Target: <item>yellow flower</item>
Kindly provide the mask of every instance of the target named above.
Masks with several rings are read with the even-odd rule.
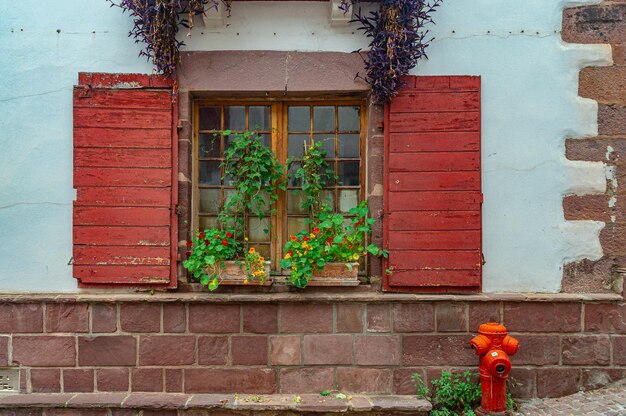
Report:
[[[289,253],[288,253],[283,257],[286,259],[288,259],[292,257],[293,256]]]
[[[265,261],[264,257],[259,257],[259,262],[263,263]]]
[[[310,246],[305,242],[303,242],[302,245],[302,247],[306,249],[306,248]]]
[[[245,278],[244,279],[244,284],[248,284],[249,281],[247,277]]]
[[[310,236],[310,238],[314,239],[316,236],[314,233],[311,233]]]
[[[249,253],[255,253],[255,248],[250,248],[249,251]]]
[[[351,259],[355,261],[359,259],[359,255],[358,254],[354,254],[352,257],[353,258]]]
[[[244,241],[248,241],[248,238],[246,237],[244,237]]]

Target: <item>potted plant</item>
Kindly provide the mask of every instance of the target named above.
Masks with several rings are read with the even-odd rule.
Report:
[[[221,164],[224,170],[224,180],[229,180],[234,192],[225,203],[217,218],[223,227],[207,229],[198,233],[188,245],[187,259],[182,264],[197,279],[211,290],[215,290],[221,284],[240,284],[257,283],[262,285],[271,284],[270,275],[270,262],[265,260],[248,242],[249,218],[253,216],[262,219],[272,212],[271,208],[277,198],[277,189],[285,189],[285,174],[284,167],[278,163],[276,156],[263,142],[263,138],[254,132],[235,133],[227,130],[220,133],[229,137],[229,146],[224,152],[224,160]]]
[[[308,285],[359,285],[358,277],[359,259],[368,254],[387,256],[387,252],[372,244],[365,246],[367,235],[371,233],[371,226],[375,223],[374,219],[368,217],[367,201],[363,201],[357,207],[350,209],[348,218],[339,213],[335,213],[321,198],[321,192],[326,182],[326,178],[334,176],[334,172],[329,170],[326,163],[326,153],[322,148],[322,142],[311,142],[310,146],[305,146],[303,159],[295,175],[301,182],[302,201],[301,208],[308,211],[307,229],[289,237],[284,249],[284,256],[280,264],[282,268],[290,269],[290,282],[297,287],[304,287]]]

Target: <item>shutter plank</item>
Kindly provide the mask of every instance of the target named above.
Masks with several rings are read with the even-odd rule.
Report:
[[[148,188],[124,187],[85,187],[77,189],[77,199],[74,204],[77,206],[125,206],[129,207],[136,206],[170,207],[170,190],[167,188],[156,189]]]
[[[170,265],[170,251],[169,247],[153,246],[139,246],[135,247],[123,246],[77,246],[74,251],[74,265],[159,265],[166,266]]]
[[[99,109],[81,108],[74,108],[74,123],[75,127],[97,127],[135,129],[144,129],[148,130],[157,129],[162,129],[171,127],[171,110],[139,109]]]
[[[75,245],[106,245],[129,246],[170,246],[169,227],[138,227],[130,226],[122,227],[100,226],[75,226],[73,240]]]
[[[409,251],[395,251],[389,254],[389,263],[393,268],[393,270],[442,270],[459,269],[461,270],[480,269],[481,265],[481,256],[479,251],[458,251],[444,250],[440,251],[434,250],[411,250]]]
[[[450,131],[478,131],[480,127],[480,113],[476,111],[472,112],[443,112],[421,113],[392,113],[391,118],[390,133],[415,132]]]
[[[389,160],[389,168],[391,172],[409,172],[432,171],[478,171],[480,167],[480,152],[439,152],[417,153],[405,153],[390,153]]]
[[[459,211],[480,210],[480,206],[482,199],[481,193],[477,191],[460,191],[444,192],[427,191],[423,192],[389,192],[387,197],[389,212],[400,211],[432,211],[436,210],[451,211]]]
[[[469,250],[476,249],[480,244],[481,233],[480,230],[430,231],[420,231],[396,231],[390,232],[389,239],[389,248],[395,250]]]
[[[398,191],[435,191],[439,190],[443,191],[464,190],[480,190],[480,172],[423,172],[401,173],[396,172],[389,174],[389,190],[393,192]]]
[[[73,221],[75,225],[94,225],[117,226],[169,226],[170,218],[170,210],[165,208],[121,207],[83,207],[79,206],[74,209]]]
[[[394,153],[407,152],[429,152],[452,151],[476,151],[480,150],[480,136],[479,132],[426,132],[422,133],[394,133],[390,134],[390,152]]]
[[[417,286],[430,287],[477,287],[480,283],[480,270],[422,270],[420,271],[401,271],[393,272],[389,279],[389,285],[403,287]]]
[[[440,111],[444,112],[457,111],[476,111],[480,109],[480,96],[475,92],[404,92],[394,97],[390,104],[390,110],[395,113],[401,113],[408,112],[412,113],[419,112],[429,112]]]
[[[107,168],[85,167],[74,167],[74,187],[153,187],[159,188],[164,187],[170,187],[172,182],[172,176],[171,169],[149,168]]]
[[[103,89],[93,89],[91,95],[85,96],[84,90],[78,88],[74,90],[74,98],[78,99],[79,104],[74,108],[124,108],[153,109],[171,110],[171,92],[163,89],[155,90],[131,89],[113,89],[109,90]]]
[[[74,166],[79,167],[87,166],[92,167],[145,167],[170,168],[171,164],[171,151],[168,149],[138,149],[116,148],[77,148],[74,152]]]
[[[75,128],[74,133],[74,145],[76,148],[85,147],[101,147],[124,148],[146,148],[151,149],[158,148],[171,149],[171,128],[151,129],[149,133],[141,129],[113,128],[92,127],[86,128]]]
[[[389,214],[389,231],[423,230],[479,230],[481,225],[481,217],[479,211],[421,211],[417,212],[411,211],[397,211]]]
[[[80,278],[82,282],[86,283],[109,284],[126,284],[131,279],[133,283],[152,284],[165,284],[169,283],[170,277],[170,270],[169,266],[94,266],[74,266],[74,273],[75,277]]]

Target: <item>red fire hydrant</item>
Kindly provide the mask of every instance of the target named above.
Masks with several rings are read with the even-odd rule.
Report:
[[[511,367],[510,356],[514,355],[519,349],[519,341],[508,335],[506,327],[497,323],[485,323],[479,326],[479,334],[470,341],[471,346],[480,357],[480,376],[482,396],[481,407],[477,410],[477,414],[496,414],[504,412],[506,408],[506,383]]]

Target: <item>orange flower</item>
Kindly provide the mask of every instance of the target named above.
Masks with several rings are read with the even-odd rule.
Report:
[[[250,254],[255,253],[255,248],[250,248],[249,251]]]
[[[316,226],[313,230],[314,235],[315,234],[318,234],[320,231],[321,230],[317,227]]]
[[[290,237],[291,241],[297,241],[297,237],[293,235]]]

